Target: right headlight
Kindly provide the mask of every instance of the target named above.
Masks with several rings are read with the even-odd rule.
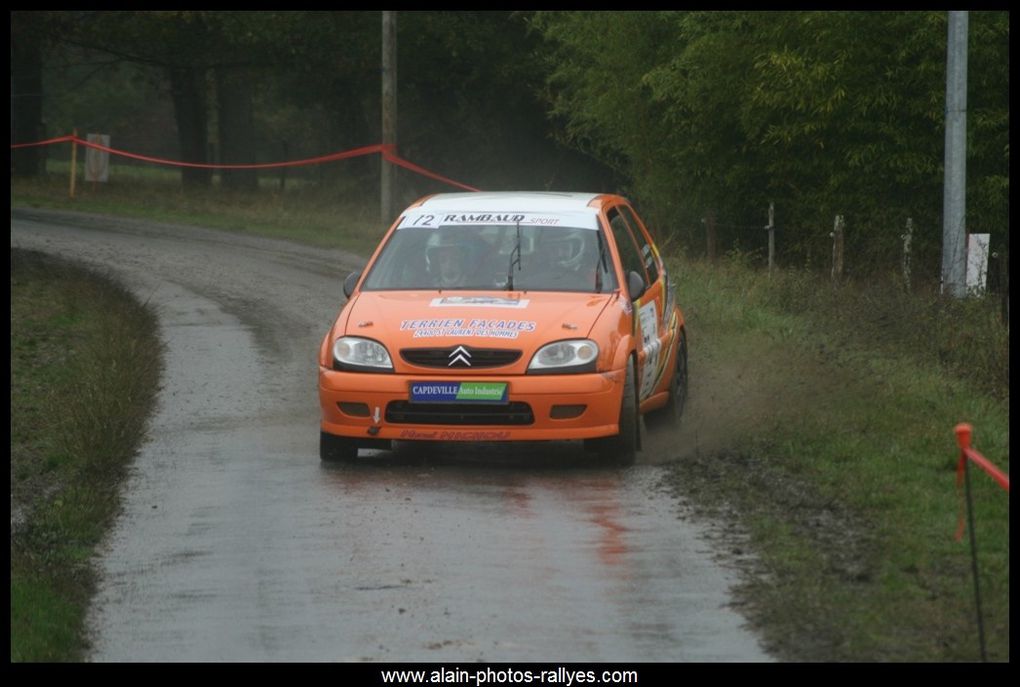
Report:
[[[335,370],[370,372],[393,372],[393,367],[391,359],[386,348],[379,342],[365,338],[345,336],[338,339],[334,342],[332,349]]]
[[[598,345],[594,341],[586,339],[574,339],[555,342],[545,345],[536,352],[528,366],[528,374],[565,374],[587,372],[595,372],[599,351]]]

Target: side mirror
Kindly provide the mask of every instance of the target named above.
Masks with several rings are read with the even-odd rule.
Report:
[[[627,283],[630,300],[633,301],[638,299],[644,294],[647,289],[647,286],[643,277],[637,271],[630,271],[627,276]]]
[[[361,271],[357,271],[348,275],[343,284],[343,291],[346,297],[349,298],[353,292],[361,276]]]

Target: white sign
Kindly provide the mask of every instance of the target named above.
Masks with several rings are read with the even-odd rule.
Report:
[[[966,285],[968,292],[976,294],[983,294],[986,288],[990,238],[990,234],[968,234]]]
[[[107,182],[109,175],[109,153],[90,147],[86,149],[85,162],[85,181],[100,182]],[[99,134],[87,134],[87,142],[94,143],[106,147],[110,147],[110,136]]]
[[[658,367],[661,345],[657,330],[658,317],[656,309],[656,303],[654,300],[640,307],[638,312],[642,339],[642,346],[646,354],[642,375],[639,397],[643,400],[649,396],[658,380],[655,373]]]
[[[529,299],[516,299],[486,296],[445,296],[447,297],[436,298],[431,301],[431,307],[497,307],[521,309],[528,307]]]

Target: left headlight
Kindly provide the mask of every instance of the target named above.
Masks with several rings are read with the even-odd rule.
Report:
[[[599,351],[598,345],[593,341],[585,339],[559,341],[545,345],[535,353],[528,367],[528,374],[558,374],[588,372],[595,372]]]
[[[386,348],[379,342],[365,338],[344,336],[334,342],[332,349],[335,370],[371,372],[393,372],[393,367],[390,356]]]

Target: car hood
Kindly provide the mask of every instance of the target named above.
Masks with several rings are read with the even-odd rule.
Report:
[[[408,348],[454,348],[461,345],[477,348],[513,349],[522,351],[522,360],[525,365],[535,351],[545,343],[563,339],[587,337],[599,316],[616,294],[528,292],[409,292],[387,291],[383,292],[360,292],[351,306],[345,329],[346,335],[367,337],[384,343],[389,350],[397,371],[407,367],[398,352]]]

